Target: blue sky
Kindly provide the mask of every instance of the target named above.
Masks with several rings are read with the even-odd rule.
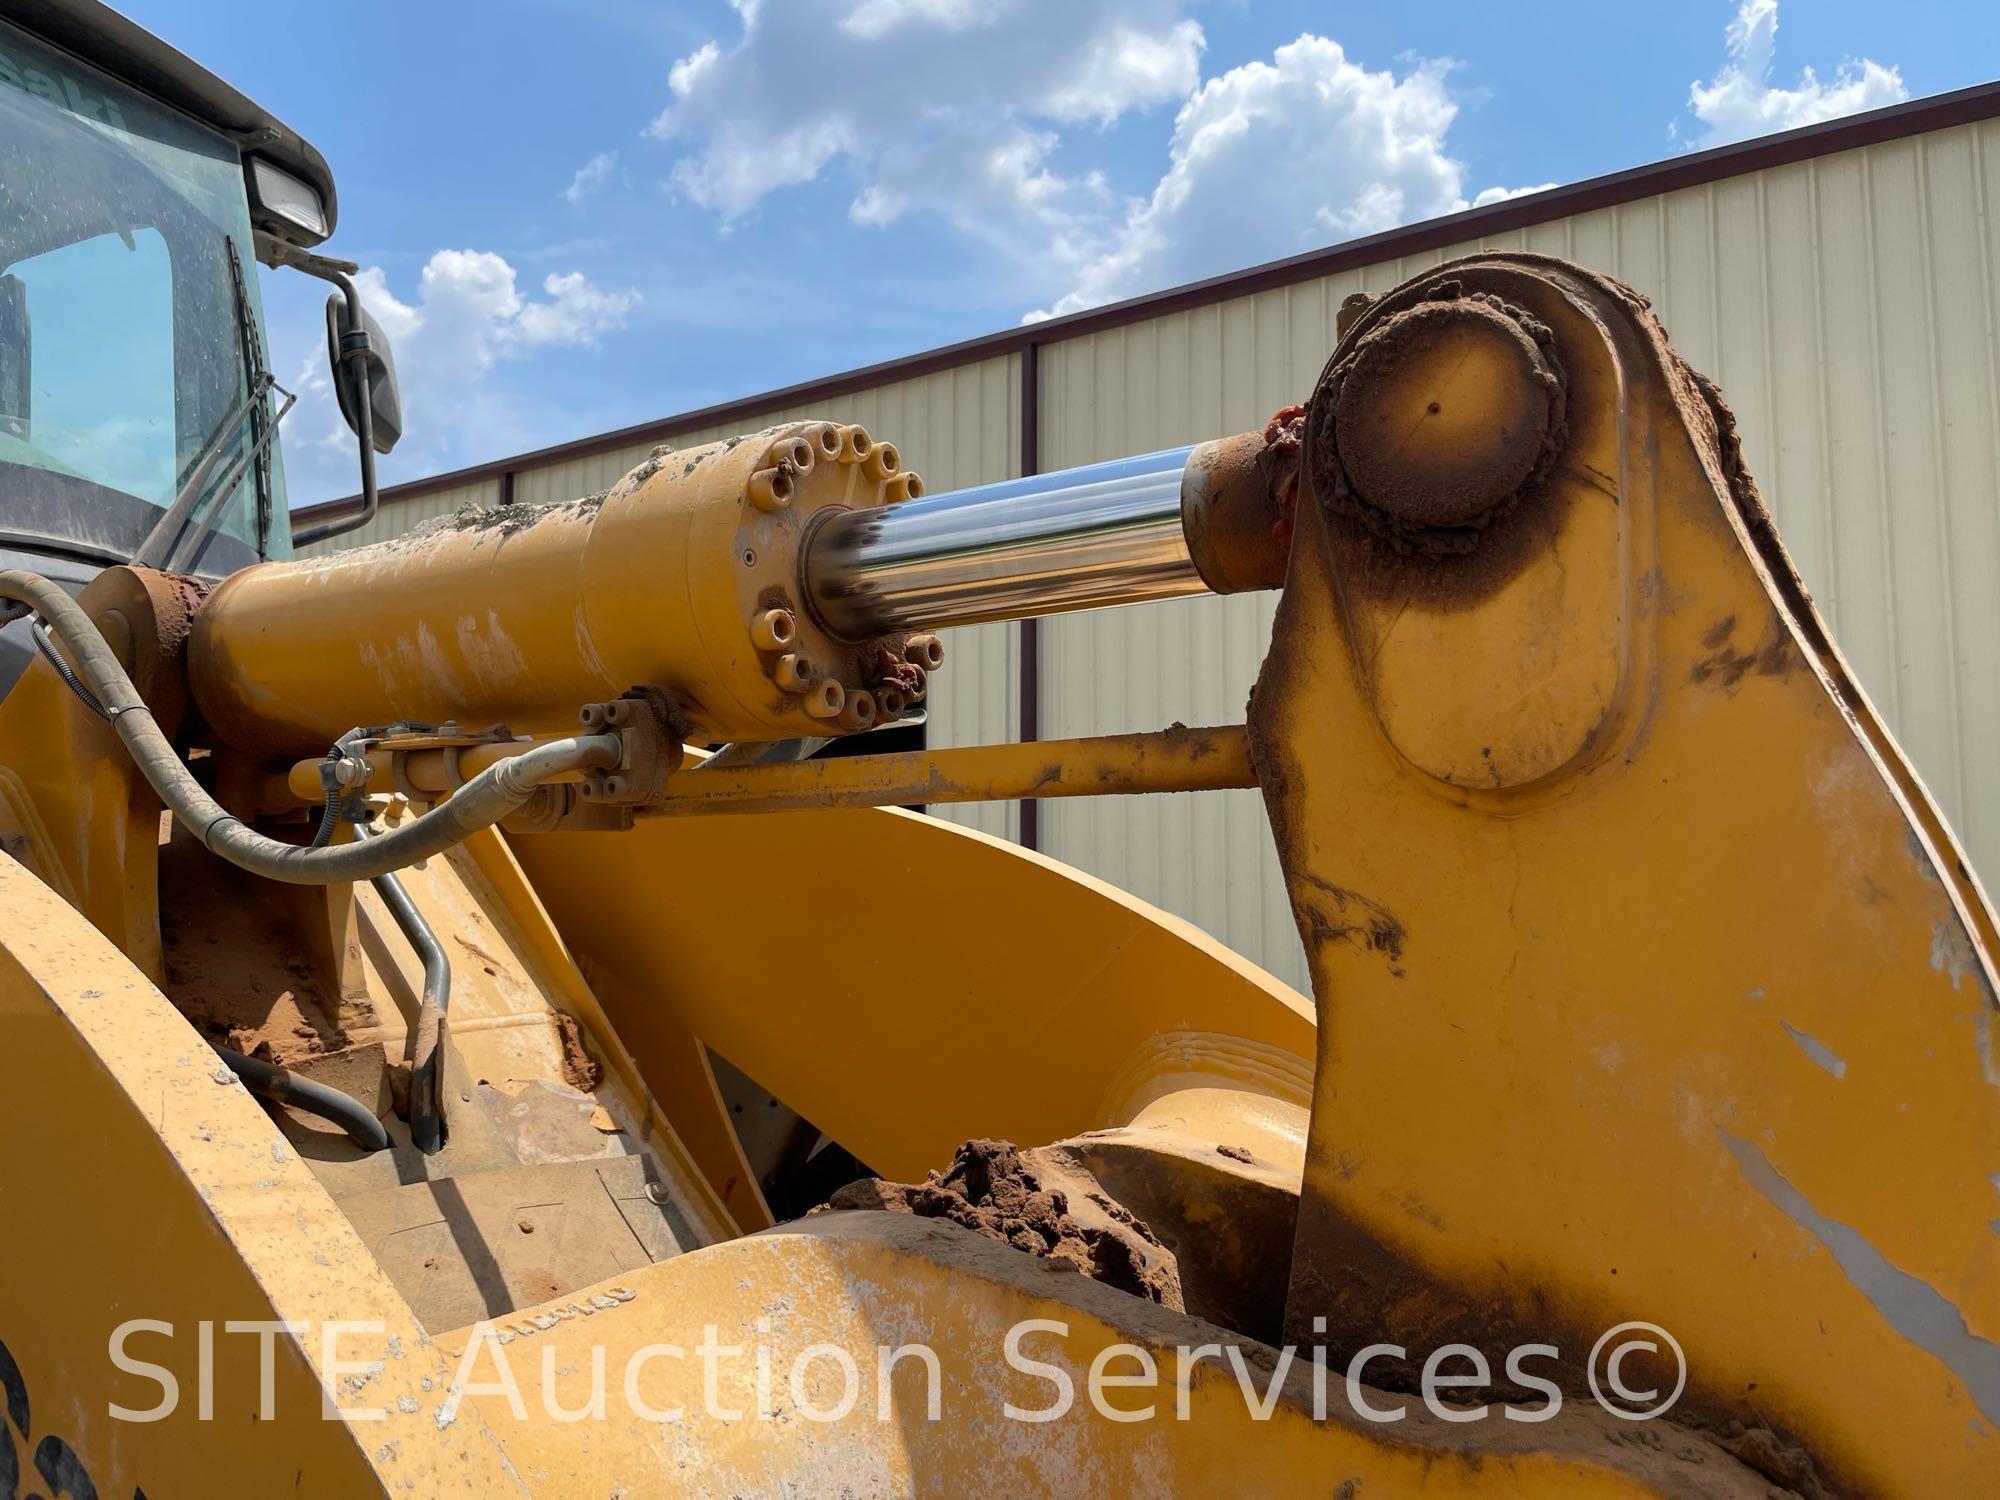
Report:
[[[1578,179],[1716,143],[1985,81],[2000,73],[2000,36],[1984,3],[1890,6],[1830,0],[1689,0],[1657,4],[1318,4],[1297,0],[581,0],[347,5],[310,20],[239,0],[116,0],[128,13],[265,104],[323,149],[340,183],[341,227],[330,249],[366,265],[369,302],[396,340],[408,434],[382,470],[400,480],[668,414],[1421,219],[1488,195]],[[320,288],[293,274],[264,272],[277,375],[307,388],[284,433],[294,505],[350,493],[353,455],[320,378]]]

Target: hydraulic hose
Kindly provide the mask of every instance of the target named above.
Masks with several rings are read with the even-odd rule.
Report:
[[[362,1151],[373,1152],[386,1148],[389,1143],[383,1123],[359,1101],[340,1091],[298,1076],[281,1067],[242,1054],[218,1049],[218,1055],[252,1093],[336,1123]]]
[[[293,884],[333,884],[372,879],[436,855],[515,812],[547,780],[584,770],[616,767],[623,751],[617,735],[584,735],[550,742],[495,764],[473,778],[436,809],[376,838],[323,848],[296,846],[258,834],[216,802],[192,775],[158,725],[108,643],[83,609],[57,583],[23,570],[0,570],[0,598],[29,603],[70,654],[75,673],[102,707],[139,770],[167,808],[208,850],[255,874]]]

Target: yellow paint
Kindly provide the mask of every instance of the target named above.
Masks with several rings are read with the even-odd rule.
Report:
[[[448,1368],[338,1209],[265,1113],[147,978],[81,917],[10,858],[0,857],[0,1138],[8,1142],[0,1185],[8,1226],[0,1337],[24,1377],[33,1432],[6,1432],[25,1473],[41,1441],[59,1437],[74,1449],[99,1495],[295,1494],[341,1500],[370,1493],[481,1497],[524,1493],[476,1412],[442,1428],[436,1419]],[[134,1318],[171,1323],[174,1333],[134,1331],[123,1346],[127,1358],[166,1367],[180,1388],[174,1415],[155,1422],[113,1420],[109,1403],[145,1413],[162,1401],[162,1385],[111,1364],[112,1333]],[[334,1318],[377,1325],[336,1335],[335,1358],[380,1369],[340,1379],[343,1411],[382,1410],[383,1420],[321,1420],[323,1325]],[[230,1320],[291,1320],[311,1325],[307,1337],[274,1337],[272,1422],[245,1423],[260,1401],[260,1339],[222,1327]],[[213,1421],[199,1421],[199,1325],[213,1323]]]
[[[924,1339],[943,1356],[953,1404],[992,1397],[1003,1330],[1028,1315],[1067,1320],[1071,1376],[1118,1338],[1161,1349],[1214,1331],[942,1224],[841,1215],[731,1240],[770,1221],[705,1061],[711,1047],[881,1172],[918,1178],[975,1134],[1155,1151],[1162,1183],[1202,1183],[1216,1143],[1250,1151],[1259,1188],[1300,1196],[1288,1318],[1301,1341],[1324,1312],[1337,1347],[1390,1339],[1424,1352],[1440,1329],[1582,1349],[1619,1320],[1661,1323],[1688,1351],[1690,1423],[1772,1428],[1843,1492],[1975,1494],[1995,1469],[2000,1406],[2000,1067],[1992,916],[1929,800],[1847,673],[1658,329],[1616,287],[1536,257],[1495,257],[1451,271],[1549,324],[1569,381],[1570,442],[1551,486],[1465,559],[1386,558],[1305,499],[1274,643],[1245,735],[1227,730],[675,774],[668,791],[763,816],[643,818],[630,831],[478,837],[406,878],[461,970],[451,1018],[468,1069],[509,1079],[560,1074],[556,1010],[578,1017],[607,1073],[602,1108],[646,1146],[704,1248],[631,1277],[633,1296],[520,1336],[524,1350],[696,1342],[705,1321],[791,1350]],[[1209,1365],[1193,1423],[1008,1425],[983,1411],[845,1425],[515,1421],[494,1397],[442,1413],[444,1364],[333,1201],[158,990],[157,808],[108,733],[37,663],[0,707],[0,839],[43,879],[0,856],[0,1194],[15,1225],[0,1338],[103,1492],[264,1493],[580,1494],[801,1490],[1212,1492],[1255,1480],[1260,1493],[1585,1496],[1764,1493],[1764,1482],[1677,1426],[1657,1448],[1580,1403],[1549,1425],[1313,1422],[1294,1383],[1262,1424]],[[879,498],[881,477],[825,456],[789,508],[747,498],[775,434],[653,464],[596,504],[237,575],[200,612],[187,666],[228,788],[284,789],[291,763],[354,725],[403,718],[561,734],[582,704],[657,685],[708,739],[813,732],[750,626],[787,602],[805,516]],[[1250,784],[1254,742],[1320,1011],[1193,928],[1038,854],[868,801]],[[99,1360],[113,1317],[376,1319],[378,1369],[354,1392],[399,1419],[382,1430],[317,1419],[317,1343],[280,1340],[278,1423],[106,1425],[103,1401],[149,1391]],[[393,1041],[418,982],[408,949],[364,893],[359,971]],[[1261,1265],[1264,1245],[1190,1201],[1185,1221],[1214,1223],[1220,1264]],[[218,1377],[240,1406],[256,1345],[223,1342]],[[1476,419],[1477,382],[1457,381],[1453,420]],[[684,1362],[660,1395],[700,1401]]]
[[[187,654],[193,691],[210,723],[235,747],[262,755],[316,755],[353,726],[453,718],[473,729],[503,722],[521,733],[573,733],[578,708],[643,683],[670,691],[699,741],[811,734],[822,726],[772,680],[779,653],[754,647],[750,624],[773,606],[790,607],[799,626],[796,650],[849,691],[860,691],[865,653],[823,634],[801,607],[797,592],[797,555],[810,516],[828,508],[882,504],[886,487],[860,462],[821,457],[798,479],[790,505],[768,511],[749,502],[745,487],[775,449],[820,432],[827,424],[796,423],[648,461],[601,498],[436,523],[441,529],[332,555],[247,568],[218,585],[199,612]],[[881,643],[899,656],[900,636]]]
[[[628,833],[515,835],[508,842],[632,1053],[643,1061],[668,1027],[698,1037],[875,1168],[904,1179],[945,1163],[961,1140],[979,1134],[1035,1143],[1117,1123],[1154,1076],[1224,1078],[1252,1091],[1303,1100],[1313,1027],[1304,999],[1189,925],[1064,865],[975,832],[897,810],[832,810],[752,816],[643,819]]]
[[[1339,1365],[1329,1371],[1325,1421],[1314,1421],[1310,1350],[1298,1350],[1275,1390],[1266,1354],[1245,1362],[1254,1400],[1272,1399],[1268,1419],[1256,1419],[1232,1368],[1218,1352],[1189,1363],[1188,1420],[1177,1417],[1178,1354],[1221,1338],[1214,1327],[1082,1279],[954,1226],[883,1214],[837,1214],[652,1266],[616,1285],[630,1299],[584,1314],[590,1295],[567,1299],[577,1309],[538,1330],[531,1319],[502,1346],[468,1328],[440,1337],[474,1384],[514,1379],[525,1421],[503,1390],[471,1400],[537,1495],[657,1494],[1160,1495],[1360,1496],[1437,1497],[1530,1496],[1550,1500],[1701,1494],[1719,1500],[1764,1500],[1769,1487],[1688,1433],[1660,1454],[1590,1407],[1567,1406],[1544,1425],[1491,1421],[1467,1429],[1434,1418],[1420,1402],[1365,1392],[1378,1410],[1408,1404],[1403,1420],[1375,1425],[1349,1412]],[[1129,1423],[1101,1415],[1090,1402],[1092,1362],[1122,1344],[1153,1360],[1154,1388],[1098,1387],[1106,1409],[1153,1416]],[[1038,1424],[1008,1418],[1004,1407],[1043,1413],[1060,1401],[1054,1379],[1009,1365],[1008,1332],[1034,1318],[1061,1329],[1023,1329],[1016,1357],[1058,1369],[1075,1394],[1068,1413]],[[542,1413],[590,1406],[594,1349],[603,1350],[604,1421],[551,1422]],[[904,1355],[882,1380],[882,1351],[924,1345],[938,1358],[937,1420],[929,1418],[932,1383],[917,1356]],[[846,1352],[855,1365],[852,1408],[839,1414],[850,1387],[827,1346]],[[1139,1374],[1137,1355],[1119,1352],[1103,1368],[1116,1375]],[[759,1392],[758,1349],[771,1373]]]
[[[1302,504],[1291,572],[1251,724],[1275,770],[1266,792],[1320,1000],[1318,1072],[1289,1319],[1341,1305],[1375,1337],[1414,1336],[1451,1308],[1572,1345],[1627,1317],[1662,1324],[1687,1348],[1686,1412],[1785,1432],[1844,1490],[1911,1497],[1982,1492],[2000,1461],[2000,1244],[1992,1227],[2000,1146],[1990,914],[1918,784],[1844,670],[1774,540],[1727,490],[1720,447],[1656,328],[1618,289],[1545,259],[1494,256],[1437,272],[1501,294],[1559,328],[1571,373],[1614,359],[1622,385],[1572,379],[1571,417],[1613,446],[1604,474],[1563,473],[1551,498],[1552,556],[1575,540],[1601,557],[1614,528],[1620,599],[1599,602],[1594,579],[1498,589],[1444,617],[1413,593],[1397,636],[1440,646],[1371,664],[1355,619],[1358,557],[1318,508]],[[1497,693],[1443,644],[1480,636],[1543,649],[1550,677],[1599,650],[1622,614],[1631,642],[1616,696],[1550,715],[1550,699]],[[1478,706],[1461,724],[1502,763],[1547,773],[1484,791],[1437,779],[1397,754],[1384,720],[1428,696],[1433,723]],[[1355,1275],[1357,1238],[1431,1287],[1426,1293]]]

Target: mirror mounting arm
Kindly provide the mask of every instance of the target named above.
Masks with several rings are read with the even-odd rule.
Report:
[[[357,263],[321,256],[262,234],[258,236],[259,257],[270,264],[288,266],[337,286],[348,308],[348,331],[341,336],[341,357],[354,375],[360,398],[355,402],[361,485],[361,506],[348,516],[295,532],[292,539],[294,549],[359,528],[374,519],[379,508],[372,421],[372,401],[368,362],[372,346],[363,323],[361,300],[349,276],[359,271]]]

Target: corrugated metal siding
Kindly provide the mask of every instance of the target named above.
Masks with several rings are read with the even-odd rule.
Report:
[[[429,492],[381,506],[376,515],[367,525],[301,549],[298,556],[313,556],[358,547],[404,534],[427,521],[451,513],[464,503],[488,509],[498,503],[499,489],[497,480],[486,480]]]
[[[1747,456],[1797,562],[1860,676],[1981,866],[2000,873],[2000,538],[2000,350],[1995,283],[2000,271],[2000,122],[1984,122],[1789,165],[1497,236],[1494,247],[1556,253],[1617,276],[1651,296],[1681,353],[1718,381],[1739,418]],[[1431,264],[1484,247],[1467,244],[1053,344],[1041,352],[1043,466],[1062,467],[1247,429],[1309,390],[1333,342],[1334,313],[1349,293],[1386,290]],[[1268,599],[1188,600],[1043,622],[1043,734],[1053,737],[1238,719],[1270,628]],[[1296,984],[1304,970],[1258,799],[1233,792],[1216,798],[1052,802],[1042,812],[1048,850],[1188,917]]]
[[[1383,291],[1443,259],[1491,246],[1554,253],[1618,276],[1652,297],[1682,354],[1720,382],[1739,418],[1747,454],[1793,553],[1856,669],[1981,865],[2000,870],[2000,574],[2000,122],[1986,121],[1786,165],[1050,344],[1039,352],[1039,459],[1049,470],[1249,429],[1308,391],[1333,344],[1336,310],[1353,291]],[[1042,805],[1043,847],[1195,921],[1293,983],[1304,983],[1303,962],[1255,793],[1062,801]],[[1046,738],[1239,719],[1269,633],[1273,598],[1185,601],[1042,622],[1041,734]],[[1011,476],[1018,457],[1019,358],[1008,356],[729,424],[732,431],[808,414],[864,423],[895,440],[936,491]],[[1011,626],[956,632],[931,708],[933,744],[990,742],[1018,735],[1019,631]],[[647,454],[643,447],[519,474],[517,501],[559,500],[603,489]],[[450,509],[466,496],[453,491],[396,506],[390,528]],[[964,809],[966,822],[1012,835],[1016,810],[1011,805]],[[729,435],[715,428],[682,435],[684,444]]]
[[[1050,346],[1040,352],[1042,467],[1057,469],[1261,426],[1273,411],[1307,391],[1334,342],[1334,319],[1342,299],[1364,285],[1359,274],[1282,289]],[[1040,815],[1044,850],[1182,915],[1301,989],[1307,986],[1304,963],[1258,793],[1232,792],[1193,797],[1076,799],[1045,803]],[[1238,723],[1269,638],[1275,594],[1183,600],[1042,621],[1042,733],[1049,738],[1145,730],[1178,721],[1190,724]]]

